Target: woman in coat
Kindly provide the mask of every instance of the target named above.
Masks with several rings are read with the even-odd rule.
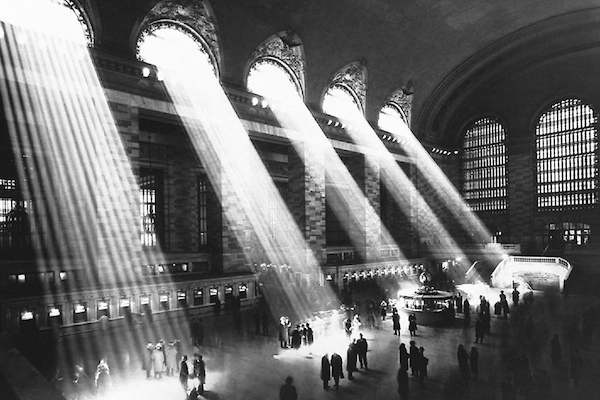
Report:
[[[410,336],[416,336],[417,326],[416,316],[413,312],[412,314],[410,314],[408,318],[409,320],[409,328]]]
[[[357,355],[356,346],[354,342],[354,340],[349,346],[347,352],[346,369],[348,373],[348,378],[349,380],[353,380],[353,378],[352,373],[357,370]]]
[[[400,369],[404,371],[408,371],[409,363],[409,355],[404,343],[401,343],[399,347],[399,361]]]
[[[401,330],[400,323],[400,318],[399,314],[395,311],[394,312],[392,315],[393,327],[394,335],[400,335],[400,328]]]
[[[343,372],[342,359],[340,355],[336,353],[335,353],[333,354],[332,354],[330,363],[331,367],[331,376],[333,377],[336,390],[339,388],[339,380],[340,378],[344,378]]]
[[[329,386],[329,382],[331,378],[331,366],[329,360],[328,354],[325,354],[322,358],[321,363],[322,361],[321,368],[321,374],[320,376],[323,383],[323,388],[324,390],[328,390]]]
[[[165,359],[164,354],[160,345],[157,345],[154,349],[152,353],[152,364],[155,378],[161,378],[164,369]]]

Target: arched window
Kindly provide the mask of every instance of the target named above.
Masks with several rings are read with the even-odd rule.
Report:
[[[379,113],[378,120],[378,125],[379,129],[395,134],[402,134],[403,129],[407,129],[407,121],[405,116],[401,109],[394,103],[391,102],[384,105],[381,109]]]
[[[299,83],[283,62],[271,57],[262,57],[253,62],[249,69],[247,80],[247,90],[265,97],[285,97],[296,94],[302,97],[302,92]]]
[[[341,118],[352,118],[357,112],[361,114],[361,108],[358,100],[356,94],[353,93],[352,90],[345,85],[339,84],[334,84],[328,88],[323,99],[322,109],[324,113]]]
[[[67,25],[63,27],[65,30],[65,34],[82,35],[90,48],[94,43],[94,37],[89,19],[82,8],[78,4],[71,0],[54,0],[56,4],[60,5],[69,10],[68,23]]]
[[[597,157],[598,135],[597,114],[590,106],[583,103],[580,99],[570,98],[555,103],[541,115],[536,127],[537,181],[537,203],[539,209],[560,209],[566,207],[582,207],[594,205],[597,201],[598,162]]]
[[[474,211],[498,211],[507,209],[506,190],[506,177],[505,166],[506,162],[505,143],[505,130],[501,123],[493,118],[486,117],[477,120],[467,127],[464,138],[463,151],[463,194],[467,202]]]
[[[172,21],[161,21],[150,24],[142,31],[137,42],[137,58],[146,62],[159,66],[163,65],[172,60],[164,58],[172,54],[174,49],[180,54],[186,54],[190,57],[197,57],[196,62],[199,62],[208,67],[217,75],[217,71],[215,59],[210,51],[203,41],[196,33],[186,26]]]

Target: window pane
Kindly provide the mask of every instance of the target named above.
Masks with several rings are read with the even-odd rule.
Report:
[[[498,211],[507,209],[506,192],[506,183],[505,166],[506,162],[505,143],[505,132],[503,126],[497,121],[491,118],[483,118],[474,122],[467,130],[464,137],[463,152],[463,195],[467,202],[474,211]]]
[[[578,99],[565,99],[551,106],[540,118],[536,127],[537,181],[537,196],[539,209],[553,209],[574,208],[593,205],[597,202],[597,180],[598,172],[596,151],[598,138],[597,125],[597,115],[592,108]]]

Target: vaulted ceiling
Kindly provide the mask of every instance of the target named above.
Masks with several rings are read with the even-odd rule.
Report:
[[[600,34],[585,34],[582,30],[597,31],[600,21],[599,0],[516,0],[494,1],[470,0],[294,0],[209,0],[216,17],[222,56],[221,76],[224,81],[241,86],[246,63],[256,46],[271,34],[286,29],[294,31],[303,41],[306,58],[306,101],[318,109],[322,92],[332,75],[342,66],[352,61],[364,59],[368,67],[367,118],[375,120],[379,108],[390,94],[410,81],[414,84],[413,125],[419,135],[432,140],[439,140],[457,107],[447,103],[465,101],[465,94],[477,89],[472,84],[485,85],[502,71],[496,71],[497,66],[514,69],[531,62],[550,53],[554,45],[576,48],[582,39],[590,47],[600,40]],[[82,0],[94,24],[98,46],[104,50],[126,57],[134,57],[134,43],[141,21],[158,0]],[[570,43],[559,43],[562,35],[569,36]],[[566,30],[579,29],[579,35],[569,35]]]

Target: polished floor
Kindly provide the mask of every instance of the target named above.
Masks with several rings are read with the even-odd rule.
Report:
[[[582,326],[587,327],[578,314],[596,304],[589,297],[557,297],[549,300],[536,299],[532,305],[513,312],[508,320],[492,317],[491,335],[486,337],[484,344],[477,344],[480,356],[479,378],[465,382],[460,378],[456,357],[457,345],[464,344],[468,350],[475,345],[473,324],[465,329],[461,315],[452,327],[419,327],[416,345],[425,347],[425,354],[429,359],[429,375],[423,386],[411,377],[410,384],[410,399],[503,399],[503,382],[520,380],[516,374],[519,364],[515,359],[521,355],[527,356],[531,378],[528,384],[515,388],[515,399],[558,399],[595,398],[600,391],[600,342],[595,337],[598,332],[581,332]],[[187,342],[184,351],[191,355],[195,350],[204,355],[207,371],[205,399],[241,399],[248,400],[277,399],[279,387],[287,375],[292,376],[300,399],[398,399],[396,376],[398,365],[398,345],[401,340],[408,345],[409,337],[406,318],[402,319],[402,333],[400,337],[393,335],[390,320],[383,321],[378,328],[362,330],[369,343],[369,370],[356,373],[354,381],[342,380],[339,391],[323,391],[319,376],[321,355],[338,351],[345,360],[346,339],[339,318],[330,319],[328,328],[316,326],[316,339],[312,349],[289,350],[280,348],[276,338],[254,335],[252,324],[245,324],[241,333],[232,332],[230,316],[223,316],[205,324],[205,345],[194,350]],[[139,361],[133,352],[127,358],[129,367],[114,370],[112,376],[113,386],[104,398],[114,400],[137,398],[152,399],[183,399],[185,395],[176,377],[164,377],[160,379],[147,379]],[[560,336],[562,347],[562,361],[554,367],[550,360],[550,339],[555,333]],[[573,368],[570,354],[577,354],[581,362],[580,368]]]

